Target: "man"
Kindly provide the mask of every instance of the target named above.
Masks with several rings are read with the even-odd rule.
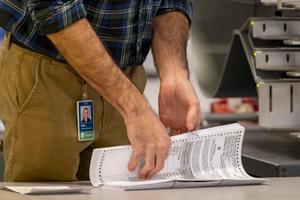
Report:
[[[171,135],[177,134],[198,128],[200,111],[199,103],[189,78],[186,49],[192,9],[190,0],[100,0],[78,0],[48,1],[36,0],[26,1],[0,0],[0,26],[10,32],[5,41],[0,72],[0,116],[6,127],[4,142],[5,176],[6,181],[32,181],[47,180],[66,181],[88,179],[88,172],[91,153],[94,148],[132,143],[133,153],[128,165],[128,170],[134,170],[140,159],[144,159],[144,163],[139,172],[140,178],[150,178],[163,168],[170,144],[170,139],[165,127],[170,127]],[[76,102],[82,100],[82,91],[86,81],[88,85],[87,90],[88,98],[94,102],[95,141],[77,141]],[[155,114],[142,94],[145,84],[145,74],[142,65],[148,53],[151,45],[160,81],[159,108],[159,117]]]
[[[83,124],[91,123],[91,119],[89,117],[89,111],[87,107],[86,106],[83,110],[82,115],[83,116],[81,122]]]

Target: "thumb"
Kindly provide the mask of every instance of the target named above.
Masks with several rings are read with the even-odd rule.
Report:
[[[186,119],[186,126],[188,130],[189,131],[193,130],[195,127],[198,117],[199,118],[198,114],[199,116],[199,105],[196,104],[194,105],[189,106]]]

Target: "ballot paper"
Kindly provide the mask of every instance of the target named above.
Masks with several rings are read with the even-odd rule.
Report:
[[[252,177],[247,174],[242,166],[241,153],[242,144],[245,128],[238,124],[231,124],[187,133],[172,137],[172,144],[170,148],[168,157],[165,162],[165,167],[150,180],[140,180],[138,176],[138,172],[143,163],[142,160],[134,172],[129,172],[127,167],[132,151],[131,146],[120,146],[105,148],[94,149],[92,156],[90,167],[90,180],[94,187],[107,186],[120,188],[126,190],[159,189],[164,188],[175,188],[198,187],[212,186],[235,185],[260,184],[267,180]]]
[[[58,185],[60,186],[55,185],[51,185],[35,186],[23,186],[20,185],[16,186],[6,186],[5,188],[11,191],[13,191],[22,194],[53,194],[72,193],[79,193],[84,191],[82,190],[91,189],[91,187],[71,187],[64,185]]]

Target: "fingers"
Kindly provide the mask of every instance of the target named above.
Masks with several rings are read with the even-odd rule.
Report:
[[[186,125],[189,131],[193,130],[198,129],[198,128],[200,124],[200,106],[199,102],[195,102],[190,105],[188,109],[186,121]]]
[[[142,179],[149,179],[151,178],[162,169],[163,169],[165,161],[168,156],[169,148],[171,144],[171,139],[167,139],[155,146],[154,144],[152,145],[148,145],[146,149],[145,148],[144,160],[145,162],[141,169],[139,173],[139,177]]]
[[[156,159],[155,168],[150,171],[148,175],[148,178],[151,178],[157,173],[161,170],[163,169],[165,160],[166,158],[166,156],[161,154],[158,154],[156,157]]]
[[[164,168],[164,164],[166,159],[168,155],[169,149],[171,142],[169,142],[159,148],[158,150],[157,148],[157,151],[155,159],[156,159],[155,161],[155,165],[154,169],[153,169],[149,172],[148,177],[149,178],[153,177],[154,175]]]
[[[175,129],[171,129],[171,133],[170,134],[171,136],[178,135],[181,133],[181,130]]]
[[[145,162],[141,169],[139,173],[140,178],[144,179],[147,178],[148,175],[150,171],[152,171],[155,166],[155,146],[153,145],[148,145],[145,150],[144,159]]]
[[[134,171],[137,166],[138,163],[142,157],[143,151],[144,150],[140,147],[135,147],[134,149],[133,147],[133,152],[131,156],[130,160],[128,164],[128,170],[130,171]]]

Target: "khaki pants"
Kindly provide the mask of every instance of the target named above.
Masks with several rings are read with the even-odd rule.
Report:
[[[15,44],[10,42],[10,35],[8,34],[3,44],[2,57],[0,64],[0,117],[3,121],[6,129],[4,136],[4,157],[6,166],[5,171],[5,181],[63,181],[84,180],[88,179],[88,174],[90,158],[93,149],[102,147],[126,144],[129,143],[126,133],[126,129],[121,115],[97,93],[90,87],[88,87],[88,97],[94,101],[94,119],[96,140],[85,142],[79,142],[77,138],[76,101],[81,100],[82,94],[83,80],[73,69],[70,65],[60,62],[48,57],[20,47]],[[144,90],[146,78],[144,68],[140,66],[138,67],[128,67],[124,72],[141,92]]]

